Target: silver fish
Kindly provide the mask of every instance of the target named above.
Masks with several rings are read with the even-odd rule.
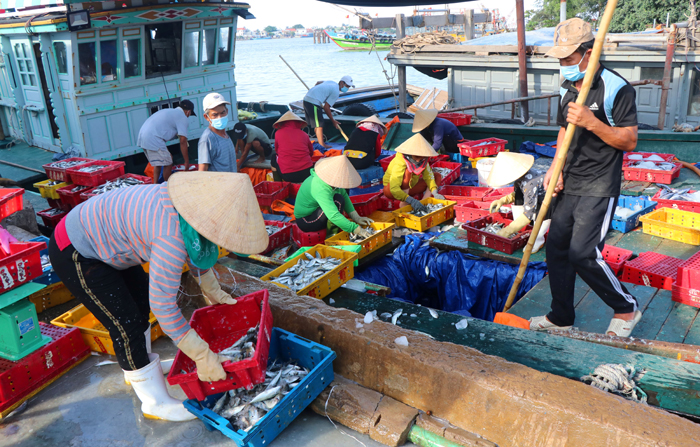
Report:
[[[432,318],[436,319],[438,318],[438,314],[434,309],[428,308],[429,312],[432,317]]]
[[[270,281],[288,288],[296,292],[305,288],[328,272],[332,270],[341,264],[342,260],[333,257],[323,258],[318,253],[315,257],[307,252],[304,256],[299,258],[296,265],[289,268],[275,277],[270,277]]]
[[[99,186],[91,191],[91,194],[103,194],[103,193],[132,186],[145,184],[144,182],[138,179],[131,177],[127,177],[125,178],[117,179],[112,181],[108,181],[104,184]]]
[[[392,324],[396,325],[398,319],[402,314],[403,313],[403,309],[397,309],[392,316],[391,319]]]
[[[74,160],[72,161],[58,161],[50,164],[49,167],[54,168],[65,169],[84,164],[90,161],[90,160],[85,161],[79,160]]]
[[[408,213],[418,217],[422,217],[439,210],[439,209],[444,208],[444,205],[440,203],[436,204],[430,204],[424,205],[427,207],[427,211],[419,211],[413,210]]]

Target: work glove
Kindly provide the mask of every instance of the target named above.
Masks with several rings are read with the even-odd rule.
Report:
[[[412,209],[416,211],[427,212],[428,208],[419,201],[411,196],[407,196],[406,202],[412,207]]]
[[[496,236],[499,236],[508,238],[512,235],[518,232],[530,224],[531,221],[524,215],[521,215],[507,226],[499,231]]]
[[[545,236],[549,228],[551,223],[551,218],[543,221],[539,232],[533,247],[532,252],[533,254],[538,252],[545,243]]]
[[[219,283],[211,269],[206,272],[206,273],[199,276],[200,287],[208,305],[217,304],[228,304],[232,305],[237,303],[236,300],[222,290]]]
[[[360,216],[356,211],[352,211],[350,214],[351,219],[356,223],[363,226],[368,226],[375,221],[372,220],[372,219],[365,217]]]
[[[445,200],[444,196],[438,193],[437,190],[438,189],[435,189],[431,191],[433,198],[434,198],[438,200]]]
[[[197,333],[194,329],[190,329],[182,340],[176,345],[180,350],[196,363],[198,377],[201,381],[212,382],[222,380],[226,378],[226,373],[222,367],[221,363],[227,360],[212,351],[209,346]]]
[[[366,238],[370,237],[371,235],[367,230],[358,225],[353,231],[353,234],[357,235],[361,237]]]
[[[504,205],[510,204],[514,202],[514,192],[510,194],[492,202],[489,209],[490,213],[498,212]]]

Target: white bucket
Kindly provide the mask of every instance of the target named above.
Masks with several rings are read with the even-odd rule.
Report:
[[[485,158],[477,161],[476,166],[478,173],[478,183],[481,188],[487,186],[487,180],[488,178],[494,163],[495,163],[495,158]]]

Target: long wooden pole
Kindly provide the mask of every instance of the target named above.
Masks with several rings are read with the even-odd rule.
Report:
[[[503,310],[508,310],[513,304],[528,264],[532,249],[552,199],[553,193],[563,168],[576,128],[574,124],[569,123],[561,146],[558,150],[554,162],[554,171],[549,183],[541,209],[537,214],[536,221],[524,252],[519,269]],[[598,69],[600,57],[608,29],[617,5],[617,0],[609,0],[599,26],[580,92],[575,104],[584,105],[590,90],[593,79]]]
[[[286,61],[281,55],[279,55],[280,59],[284,62],[293,73],[305,87],[309,90],[309,88],[308,86],[303,80],[296,72]]]

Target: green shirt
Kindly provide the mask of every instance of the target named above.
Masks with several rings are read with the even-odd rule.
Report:
[[[355,210],[345,189],[332,187],[319,178],[316,174],[314,169],[311,169],[311,175],[302,184],[297,194],[294,211],[295,218],[299,219],[310,215],[320,207],[332,224],[347,232],[352,232],[358,225],[344,217],[338,210],[333,200],[334,194],[341,194],[344,198],[344,211],[349,214]]]
[[[245,140],[246,143],[252,143],[255,139],[259,139],[262,142],[270,145],[270,141],[268,137],[264,131],[255,126],[246,124],[246,130],[247,134]]]

